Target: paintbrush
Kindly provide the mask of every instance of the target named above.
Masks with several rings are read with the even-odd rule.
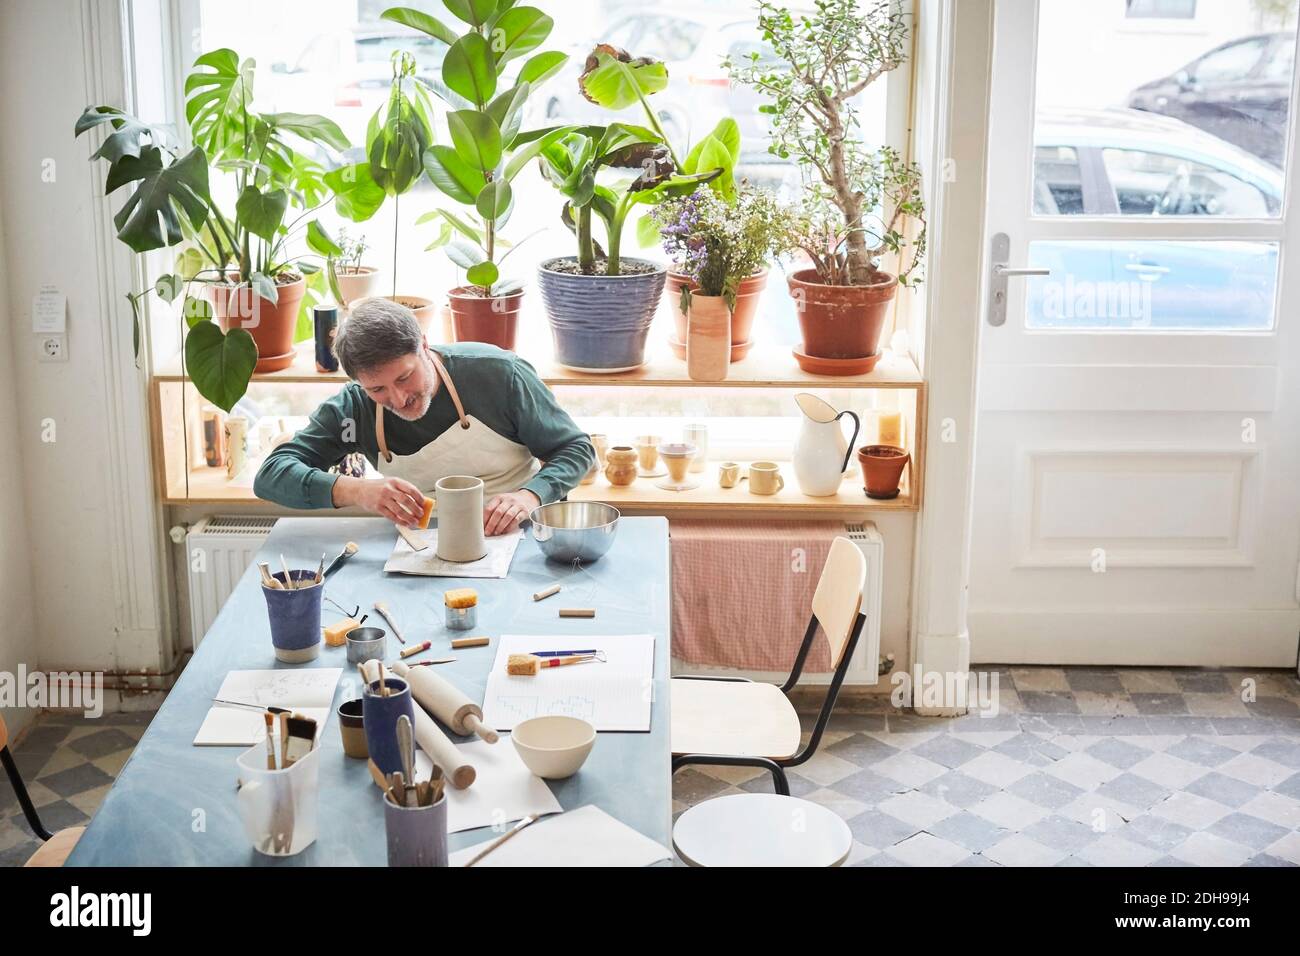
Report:
[[[323,582],[323,573],[327,554],[323,551],[318,568],[318,569],[314,577],[314,583],[318,584]]]
[[[463,865],[466,867],[472,867],[518,833],[538,819],[540,815],[534,814],[523,818],[512,828],[504,834],[492,842]]]
[[[317,727],[314,719],[295,713],[287,718],[287,740],[283,753],[283,765],[287,767],[291,766],[310,752],[314,745]]]
[[[285,589],[297,589],[297,585],[293,580],[288,569],[287,564],[282,553],[280,556],[285,579]]]
[[[358,545],[354,542],[349,541],[345,545],[343,549],[330,563],[323,573],[323,577],[327,577],[347,560],[358,552]]]
[[[271,770],[279,769],[276,762],[273,726],[276,716],[267,711],[264,715],[266,730],[266,743],[267,749],[266,762],[266,769]]]

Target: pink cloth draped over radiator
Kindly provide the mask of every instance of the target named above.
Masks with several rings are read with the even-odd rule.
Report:
[[[812,599],[833,539],[844,534],[843,522],[673,519],[670,524],[673,602],[672,649],[674,657],[687,664],[731,667],[748,670],[790,672],[810,617]],[[804,668],[808,674],[831,670],[828,643],[819,632]]]

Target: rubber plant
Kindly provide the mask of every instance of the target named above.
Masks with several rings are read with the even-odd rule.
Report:
[[[150,290],[129,294],[137,355],[140,347],[141,301],[153,292],[169,303],[182,296],[186,327],[183,353],[187,369],[202,396],[228,412],[243,395],[259,359],[255,318],[249,323],[234,321],[226,331],[215,322],[212,304],[188,293],[194,283],[276,305],[282,286],[297,282],[316,266],[287,254],[287,247],[309,213],[329,200],[320,166],[292,149],[290,136],[339,150],[347,148],[347,140],[334,122],[315,114],[257,113],[251,109],[254,62],[227,48],[200,55],[186,79],[186,118],[191,147],[184,151],[169,133],[111,106],[88,106],[76,123],[75,136],[105,126],[110,131],[90,159],[107,161],[106,195],[130,185],[135,187],[113,218],[119,240],[139,254],[170,247],[182,247],[174,272],[159,277]],[[211,180],[220,177],[228,181],[235,197],[233,213],[214,200]]]

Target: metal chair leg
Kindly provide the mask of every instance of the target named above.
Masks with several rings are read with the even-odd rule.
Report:
[[[753,756],[694,754],[681,754],[673,757],[671,766],[674,773],[684,767],[693,765],[736,766],[749,766],[769,771],[773,777],[775,793],[786,796],[790,795],[788,779],[782,766],[770,758]]]

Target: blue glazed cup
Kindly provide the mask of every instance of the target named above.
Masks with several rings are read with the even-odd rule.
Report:
[[[404,715],[414,724],[412,696],[407,682],[397,677],[386,677],[384,682],[390,692],[386,698],[378,693],[378,681],[372,682],[363,697],[363,724],[367,747],[370,757],[382,774],[386,775],[404,769],[398,744],[397,726],[398,718]]]
[[[262,586],[267,606],[272,642],[277,659],[286,663],[302,663],[318,658],[322,641],[321,616],[323,585],[313,583],[297,589],[275,589]],[[293,582],[314,581],[315,572],[310,570],[295,570],[290,572]],[[272,576],[281,583],[285,583],[284,572],[277,572]]]
[[[425,807],[398,807],[388,794],[384,796],[388,867],[448,867],[447,801],[445,793],[436,803]]]

